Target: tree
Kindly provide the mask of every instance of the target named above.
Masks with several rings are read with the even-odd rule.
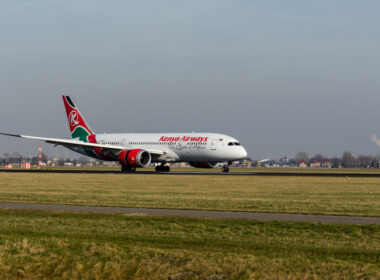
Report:
[[[342,159],[342,166],[346,168],[351,168],[355,167],[355,163],[356,161],[355,157],[352,156],[351,152],[347,151],[346,150],[343,154]]]
[[[322,155],[318,153],[319,154],[317,154],[313,157],[310,159],[314,162],[319,162],[323,163],[321,162],[325,161],[325,157]]]
[[[306,162],[307,163],[309,159],[309,157],[307,153],[305,152],[299,152],[296,156],[296,158],[295,158],[297,162],[298,163],[302,162]]]
[[[357,166],[365,168],[377,168],[378,166],[378,161],[379,163],[378,157],[371,155],[358,155],[356,162],[356,166]]]
[[[33,157],[31,160],[31,164],[33,165],[37,165],[38,163],[38,158],[37,157]]]
[[[376,161],[376,159],[374,157],[365,155],[358,155],[356,162],[356,166],[363,167],[363,168],[372,167],[374,161]]]
[[[86,156],[82,156],[80,157],[79,157],[78,161],[80,162],[78,163],[84,164],[88,164],[90,162],[90,158]]]
[[[41,156],[42,162],[47,163],[48,159],[48,156],[44,153],[43,152]]]
[[[330,161],[333,168],[340,168],[342,165],[342,159],[337,157],[333,157],[335,158],[331,158]]]

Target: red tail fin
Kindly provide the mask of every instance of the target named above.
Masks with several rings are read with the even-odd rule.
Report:
[[[72,138],[78,138],[83,141],[88,142],[88,141],[87,137],[94,134],[89,127],[77,108],[72,101],[69,96],[64,96],[65,95],[62,96],[66,111],[67,115],[68,122]]]

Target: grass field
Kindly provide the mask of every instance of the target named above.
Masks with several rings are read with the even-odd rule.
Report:
[[[0,210],[0,279],[24,278],[29,279],[58,278],[73,279],[244,279],[380,279],[380,226],[331,225],[304,223],[256,222],[251,221],[180,218],[163,218],[157,217],[99,214],[61,213],[57,212]]]
[[[240,220],[224,220],[185,218],[155,217],[138,215],[69,213],[46,211],[12,210],[0,210],[0,279],[24,278],[29,279],[168,279],[172,280],[199,279],[215,280],[228,279],[380,279],[380,226],[370,226],[273,222],[260,222]],[[0,173],[0,201],[92,205],[201,209],[235,210],[269,212],[356,215],[380,216],[380,178],[279,177],[159,175],[20,173]]]
[[[237,176],[198,176],[142,175],[104,174],[66,174],[0,173],[0,202],[25,202],[88,205],[188,209],[206,209],[290,213],[324,214],[380,216],[380,178],[340,178],[318,177],[259,177]]]

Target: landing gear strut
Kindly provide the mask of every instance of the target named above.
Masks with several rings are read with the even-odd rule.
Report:
[[[124,173],[131,173],[136,171],[136,167],[129,166],[123,165],[121,167],[121,172]]]
[[[170,170],[170,166],[164,165],[157,165],[155,168],[155,170],[157,173],[162,172],[169,172]]]
[[[229,168],[227,165],[222,167],[222,172],[227,173],[229,172]]]
[[[231,166],[232,162],[228,162],[227,164],[223,165],[222,170],[222,172],[227,173],[229,172],[229,166],[230,164]]]

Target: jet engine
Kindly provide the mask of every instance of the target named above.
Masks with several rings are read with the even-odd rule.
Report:
[[[217,162],[190,162],[189,164],[194,167],[197,168],[214,168],[217,164]]]
[[[123,166],[138,167],[145,167],[149,165],[151,161],[151,156],[149,152],[142,149],[133,149],[131,150],[124,150],[119,153],[118,158],[119,163]]]

